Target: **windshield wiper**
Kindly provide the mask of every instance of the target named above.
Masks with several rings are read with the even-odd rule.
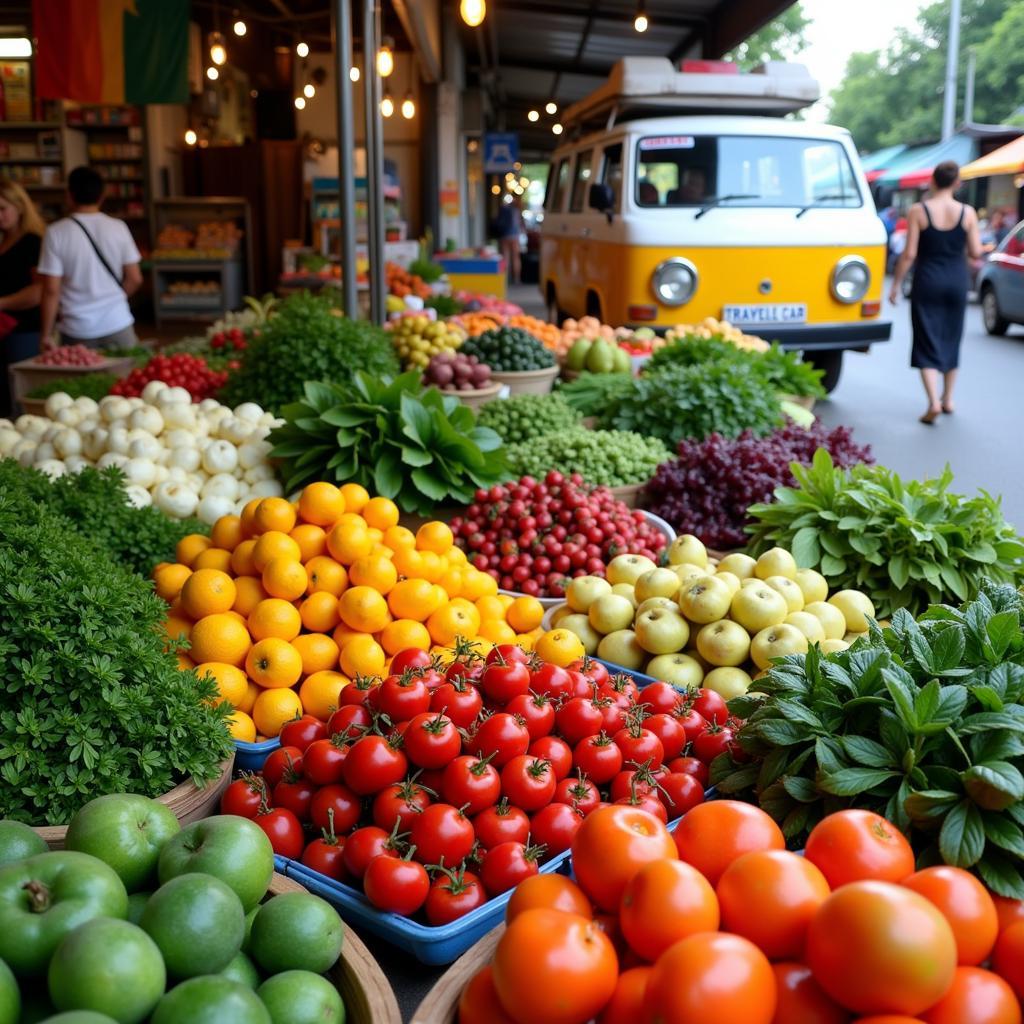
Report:
[[[720,196],[711,197],[701,207],[695,216],[694,220],[699,219],[711,210],[728,201],[736,200],[759,199],[763,197],[759,194],[727,194]]]
[[[797,212],[796,217],[798,219],[811,209],[830,201],[855,199],[860,197],[855,193],[845,192],[839,193],[827,194],[816,198],[814,202],[804,206]]]

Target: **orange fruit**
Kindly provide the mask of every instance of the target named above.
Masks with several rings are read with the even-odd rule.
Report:
[[[178,652],[176,656],[178,670],[185,671],[194,668],[196,664],[187,655],[182,652]]]
[[[397,570],[391,560],[384,556],[371,554],[360,558],[352,564],[349,574],[350,583],[357,586],[369,586],[381,594],[387,594],[397,582],[398,576]]]
[[[468,558],[465,551],[454,544],[446,553],[450,566],[465,566],[468,562]]]
[[[229,611],[235,602],[237,591],[233,579],[226,573],[218,569],[207,568],[195,570],[184,583],[181,592],[181,608],[194,619],[200,619],[205,616]]]
[[[488,619],[481,622],[477,635],[496,644],[515,643],[516,631],[502,619]]]
[[[318,633],[301,634],[293,640],[292,644],[299,653],[302,660],[303,675],[309,675],[319,671],[334,668],[338,663],[340,650],[337,643],[329,636]]]
[[[305,593],[308,583],[308,574],[302,563],[294,559],[278,556],[265,565],[262,575],[263,586],[270,595],[290,601],[296,600]]]
[[[392,614],[397,618],[425,621],[435,609],[436,602],[431,585],[424,579],[410,578],[398,581],[388,594],[388,605]]]
[[[383,543],[389,547],[392,551],[396,551],[407,548],[414,548],[416,543],[416,538],[413,532],[402,526],[398,525],[389,528],[384,532]]]
[[[540,625],[544,615],[544,607],[536,598],[529,596],[523,596],[515,599],[501,618],[507,619],[508,624],[517,632],[526,633]]]
[[[326,550],[326,533],[320,526],[311,524],[299,524],[288,534],[298,544],[300,551],[300,560],[305,563],[317,556],[323,555]]]
[[[252,558],[256,571],[262,573],[267,564],[275,558],[287,558],[301,562],[301,550],[297,542],[286,533],[271,531],[262,535],[258,538],[252,551]]]
[[[254,520],[255,511],[262,499],[257,497],[249,500],[243,507],[240,517],[242,533],[244,538],[250,538],[255,536],[257,532]]]
[[[291,503],[284,498],[276,497],[268,497],[261,500],[256,507],[253,516],[253,523],[257,532],[261,534],[270,531],[279,531],[287,534],[294,528],[296,521],[296,513]]]
[[[251,743],[256,742],[256,726],[249,714],[236,709],[228,718],[226,723],[230,734],[236,741]]]
[[[462,596],[474,601],[482,597],[496,595],[498,590],[497,582],[489,573],[479,570],[474,567],[467,567],[463,572],[463,581]]]
[[[246,625],[246,618],[233,608],[223,614],[234,619],[243,625]]]
[[[230,573],[232,552],[222,548],[212,547],[200,553],[192,567],[197,570],[205,568],[216,569],[225,573]]]
[[[176,561],[191,568],[195,560],[203,551],[212,546],[210,538],[200,534],[189,534],[182,538],[176,546]]]
[[[311,559],[306,563],[306,567],[309,580],[307,590],[309,594],[320,592],[330,593],[337,597],[345,590],[348,584],[348,576],[346,568],[329,556],[321,555]]]
[[[384,649],[369,635],[363,634],[352,638],[341,650],[339,662],[342,672],[353,678],[357,676],[377,676],[383,673],[386,660]]]
[[[295,639],[299,634],[302,625],[299,610],[288,601],[278,598],[266,598],[258,603],[248,617],[247,624],[251,636],[254,641],[259,641],[273,637],[287,641]]]
[[[461,595],[463,587],[463,572],[461,568],[449,567],[442,575],[439,581],[439,585],[445,590],[449,597],[457,597]]]
[[[491,595],[479,598],[473,603],[479,613],[482,621],[489,619],[504,620],[506,616],[504,606],[497,596]]]
[[[169,604],[179,596],[182,586],[191,574],[191,570],[185,565],[178,563],[170,563],[157,567],[152,573],[156,594]]]
[[[246,656],[251,646],[251,639],[245,625],[235,616],[229,613],[219,613],[202,617],[192,628],[190,638],[191,645],[190,656],[198,663],[213,661],[239,666],[245,662]]]
[[[351,681],[346,676],[334,671],[323,670],[309,675],[302,683],[299,689],[299,695],[305,712],[325,722],[337,708],[340,692]]]
[[[450,528],[446,523],[439,521],[431,521],[420,527],[416,534],[416,544],[418,549],[424,551],[430,551],[440,555],[446,554],[453,545],[454,537]]]
[[[427,627],[434,642],[443,646],[451,646],[458,637],[470,640],[476,638],[480,624],[480,616],[474,606],[468,602],[458,603],[461,599],[456,599],[436,611],[427,619]]]
[[[225,549],[232,552],[243,539],[241,516],[229,514],[219,518],[211,529],[211,541],[214,547]]]
[[[299,611],[303,626],[312,633],[330,633],[339,622],[338,598],[326,591],[321,591],[310,595],[300,604]]]
[[[265,689],[258,694],[252,709],[252,719],[259,733],[269,738],[276,737],[287,722],[302,714],[303,709],[300,697],[293,689]]]
[[[514,642],[527,653],[533,652],[536,638],[532,632],[524,634],[517,634]]]
[[[339,600],[339,612],[341,619],[349,628],[367,633],[379,632],[392,619],[387,604],[382,595],[374,589],[364,586],[355,586],[345,591]]]
[[[299,517],[307,523],[324,527],[334,524],[346,510],[346,502],[341,490],[336,486],[328,482],[314,482],[304,488],[299,498]]]
[[[255,643],[247,655],[245,663],[247,673],[254,682],[265,688],[284,688],[293,686],[301,676],[302,670],[301,657],[296,649],[287,641],[273,636]]]
[[[351,629],[342,622],[332,631],[332,638],[338,646],[339,650],[343,649],[348,642],[353,639],[364,635],[362,632]]]
[[[364,524],[360,521],[356,523],[347,522],[343,519],[332,528],[327,537],[327,549],[334,559],[346,565],[350,565],[360,558],[370,553],[373,543]]]
[[[537,640],[534,649],[537,654],[543,661],[563,667],[567,666],[573,661],[584,656],[585,652],[582,642],[575,634],[568,630],[557,628],[546,633]]]
[[[268,596],[262,585],[260,578],[255,576],[242,576],[235,578],[236,598],[232,610],[237,612],[244,617],[248,617],[260,602],[266,600]]]
[[[251,714],[254,703],[259,694],[264,691],[252,682],[247,680],[247,684],[246,691],[241,701],[237,706],[237,709],[247,714]]]
[[[447,569],[447,563],[443,562],[441,557],[432,551],[422,551],[418,553],[420,561],[420,572],[423,578],[427,579],[430,583],[438,583]]]
[[[387,655],[392,656],[402,650],[409,648],[418,648],[422,650],[429,650],[431,643],[431,637],[429,631],[421,622],[410,619],[398,619],[385,626],[380,635],[380,643]]]
[[[360,485],[355,483],[345,483],[339,488],[346,505],[345,511],[359,514],[370,499],[370,496],[366,489]]]
[[[248,682],[244,672],[234,665],[216,662],[205,662],[196,666],[196,673],[201,678],[207,675],[211,676],[216,683],[221,699],[229,702],[233,707],[238,708],[245,700],[247,692]]]
[[[408,579],[417,578],[421,579],[425,578],[423,571],[423,557],[421,553],[412,548],[403,547],[396,550],[392,558],[393,563],[400,577],[404,577]]]
[[[246,576],[259,575],[253,560],[253,552],[257,540],[249,538],[242,541],[233,550],[231,558],[231,569],[235,576]]]
[[[188,641],[193,627],[192,621],[179,612],[169,614],[162,624],[162,628],[170,640],[175,641],[181,639]]]
[[[399,510],[393,501],[384,497],[375,497],[370,499],[360,511],[368,526],[384,531],[399,524]]]

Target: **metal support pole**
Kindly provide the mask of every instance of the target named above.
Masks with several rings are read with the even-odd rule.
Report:
[[[949,26],[942,126],[942,140],[944,141],[952,137],[955,131],[957,95],[961,10],[961,0],[951,0]]]
[[[965,124],[973,124],[975,95],[976,63],[976,48],[972,46],[968,50],[968,61],[966,73],[964,111],[963,120]]]
[[[371,304],[371,321],[380,324],[384,322],[386,314],[386,286],[384,278],[383,154],[383,130],[381,110],[382,88],[381,79],[376,69],[376,57],[380,36],[378,0],[364,0],[364,88],[369,265]]]
[[[337,98],[337,130],[339,173],[339,203],[343,308],[347,317],[354,318],[358,315],[356,267],[355,185],[352,84],[348,75],[352,62],[352,28],[350,0],[337,0],[334,8],[335,22],[335,67]]]

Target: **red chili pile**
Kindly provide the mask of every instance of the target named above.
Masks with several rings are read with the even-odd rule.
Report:
[[[81,344],[62,346],[44,352],[33,359],[36,364],[58,366],[96,366],[106,362],[106,358],[100,353]]]
[[[210,339],[210,348],[215,349],[232,349],[236,351],[243,351],[248,347],[245,333],[241,328],[236,327],[217,332]]]
[[[189,391],[195,403],[213,396],[227,382],[228,372],[214,372],[202,357],[186,353],[178,353],[173,355],[156,355],[141,368],[134,369],[111,388],[111,394],[127,397],[139,397],[147,383],[156,380],[162,381],[170,386],[182,387]]]
[[[655,561],[666,543],[664,535],[647,521],[641,511],[628,509],[607,487],[586,486],[578,473],[567,478],[555,470],[539,481],[527,475],[514,484],[477,490],[475,503],[450,523],[458,545],[468,554],[473,565],[495,577],[501,588],[534,596],[563,597],[569,579],[584,575],[604,575],[606,562],[623,552],[641,554]]]
[[[409,916],[421,911],[432,926],[452,922],[536,873],[544,860],[569,849],[580,825],[596,808],[613,804],[642,808],[667,823],[703,801],[710,760],[733,745],[734,727],[722,697],[710,690],[681,691],[662,681],[640,690],[628,675],[611,676],[602,664],[584,658],[566,668],[544,663],[513,645],[497,645],[485,658],[463,649],[443,674],[427,653],[412,648],[396,654],[387,679],[358,679],[342,690],[338,708],[327,723],[306,715],[284,726],[279,749],[269,756],[261,773],[233,781],[222,798],[222,811],[251,818],[269,835],[275,851],[347,885],[360,886],[376,908]]]

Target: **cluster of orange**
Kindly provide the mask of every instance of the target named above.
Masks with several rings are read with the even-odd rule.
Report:
[[[220,517],[208,537],[196,533],[183,538],[176,549],[177,562],[158,564],[153,573],[156,591],[170,605],[165,627],[169,637],[187,639],[190,648],[180,664],[215,677],[222,697],[233,705],[232,733],[245,742],[277,735],[283,723],[304,712],[325,720],[336,705],[341,689],[355,677],[386,674],[391,656],[405,648],[449,649],[459,637],[488,644],[517,642],[529,650],[541,634],[542,605],[535,598],[499,596],[494,578],[468,564],[445,522],[428,522],[415,533],[399,525],[399,509],[388,498],[372,497],[360,485],[309,484],[294,503],[282,498],[252,499],[240,514]]]
[[[395,263],[388,261],[385,265],[385,277],[388,293],[400,297],[414,295],[425,299],[430,297],[432,293],[430,286],[423,281],[423,279]]]
[[[562,332],[557,325],[526,314],[508,316],[507,325],[511,327],[517,327],[525,330],[540,341],[547,348],[556,352],[560,351],[562,340]]]
[[[447,322],[460,328],[466,332],[467,337],[475,337],[487,331],[498,328],[503,325],[505,318],[496,314],[480,312],[466,312],[447,318]]]

